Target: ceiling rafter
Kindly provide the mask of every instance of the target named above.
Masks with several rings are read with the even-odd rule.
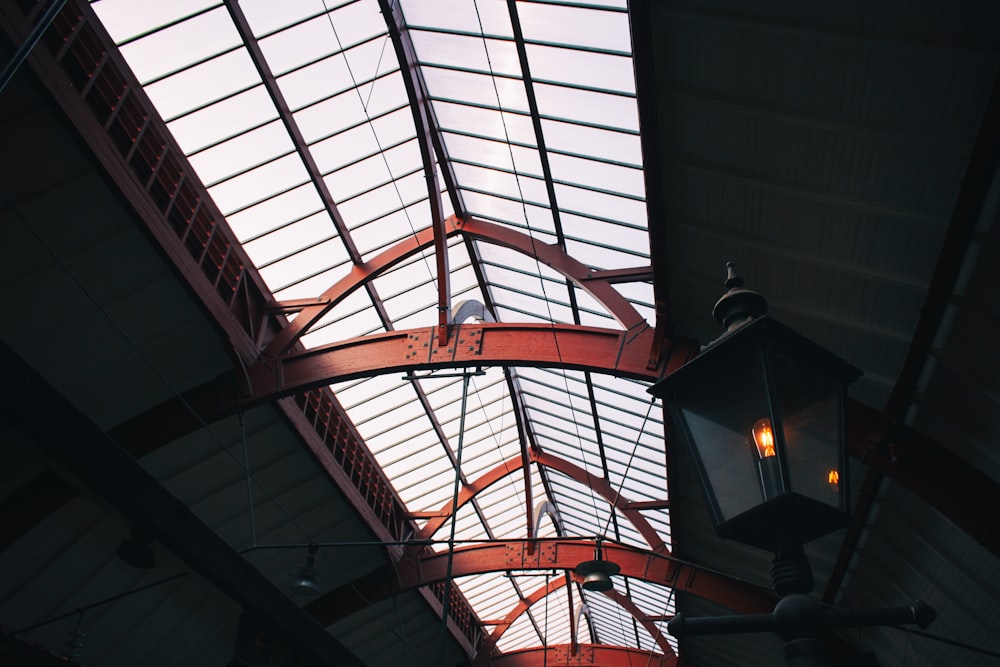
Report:
[[[555,645],[510,652],[498,657],[490,658],[484,663],[493,667],[568,667],[580,665],[603,665],[609,667],[630,667],[637,664],[649,667],[675,667],[679,664],[676,656],[659,654],[654,652],[633,648],[604,645],[581,645],[577,647],[569,645]]]
[[[249,612],[263,619],[284,637],[323,664],[362,665],[355,656],[204,523],[184,504],[168,491],[136,461],[3,342],[0,346],[0,361],[13,381],[3,384],[0,405],[4,421],[65,469],[70,470],[83,485],[127,520],[141,527],[154,539],[168,548],[196,572]],[[51,419],[51,411],[57,411],[60,419]]]
[[[644,325],[645,321],[632,304],[615,289],[610,281],[594,277],[596,273],[555,246],[542,243],[516,230],[472,217],[451,216],[444,222],[447,235],[462,234],[465,238],[497,245],[519,252],[527,256],[537,256],[540,261],[581,286],[607,310],[625,329]],[[388,248],[366,262],[352,267],[348,274],[317,296],[314,303],[301,308],[299,316],[285,326],[268,344],[262,353],[261,357],[275,357],[286,353],[303,334],[355,290],[418,252],[434,244],[434,229],[428,226]]]
[[[447,342],[451,310],[450,270],[443,209],[432,147],[435,135],[439,137],[439,133],[430,120],[431,108],[425,82],[420,74],[415,49],[405,26],[405,21],[399,3],[390,3],[386,0],[379,0],[379,6],[387,27],[402,73],[403,82],[408,96],[422,161],[430,208],[430,222],[433,232],[438,300],[437,309],[438,335],[441,343]]]
[[[557,577],[526,596],[505,615],[502,621],[498,623],[485,641],[487,647],[495,646],[503,635],[520,616],[527,611],[538,601],[564,587],[571,586],[572,582],[578,582],[578,578],[570,577],[567,570],[567,577]],[[635,621],[643,626],[653,640],[665,655],[673,655],[674,651],[664,635],[657,626],[657,621],[663,619],[651,619],[632,602],[629,596],[621,593],[615,589],[611,589],[602,593],[628,612]],[[573,618],[574,628],[578,619]]]
[[[886,441],[893,444],[893,430],[903,421],[917,391],[920,379],[941,329],[960,274],[974,240],[980,214],[993,185],[997,170],[997,156],[1000,152],[1000,73],[994,76],[991,93],[939,255],[934,273],[902,368],[874,432],[881,433]],[[832,601],[840,588],[868,521],[884,472],[875,466],[868,469],[851,523],[824,593],[824,600]],[[961,511],[951,519],[973,534],[994,553],[1000,553],[1000,522],[995,522],[984,531],[972,512]],[[905,442],[898,443],[903,451],[890,457],[897,460],[901,457],[926,460],[925,439],[913,431]],[[979,489],[988,486],[984,483],[970,485],[970,489]],[[946,497],[938,496],[938,502],[949,503]],[[927,497],[929,489],[919,495]]]
[[[651,550],[657,553],[669,554],[669,548],[655,529],[649,523],[640,511],[631,507],[632,503],[615,489],[603,478],[595,476],[570,461],[546,452],[536,450],[531,452],[530,463],[536,463],[541,467],[557,470],[604,497],[607,502],[623,513],[646,540]],[[515,456],[499,464],[465,486],[460,492],[457,505],[459,509],[477,495],[521,468],[519,461],[521,456]],[[415,535],[415,539],[430,539],[447,522],[451,515],[451,501],[434,514]]]
[[[776,596],[769,590],[669,556],[638,548],[605,541],[602,545],[604,557],[620,565],[622,576],[671,587],[678,592],[690,593],[715,602],[738,613],[769,613],[777,600]],[[595,540],[547,538],[532,540],[503,540],[457,547],[453,553],[450,576],[457,577],[512,570],[524,571],[571,570],[580,563],[592,559],[596,545]],[[402,558],[391,567],[385,566],[331,591],[309,603],[306,608],[326,626],[372,603],[403,591],[430,585],[448,576],[448,553],[425,550],[421,555]]]

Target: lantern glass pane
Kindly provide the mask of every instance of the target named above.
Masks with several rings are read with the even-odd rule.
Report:
[[[703,476],[714,497],[714,508],[717,522],[724,522],[764,501],[756,451],[752,441],[752,430],[755,423],[770,416],[761,357],[755,353],[738,356],[730,356],[726,363],[715,366],[718,372],[705,374],[691,383],[677,401],[681,417],[700,460]]]
[[[826,376],[779,352],[773,352],[771,369],[781,413],[786,458],[791,491],[836,508],[841,508],[841,488],[846,481],[841,465],[842,417],[841,385]]]

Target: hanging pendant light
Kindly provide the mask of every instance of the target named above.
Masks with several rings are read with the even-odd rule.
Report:
[[[599,592],[609,591],[613,588],[612,576],[619,574],[621,568],[619,564],[603,559],[602,538],[598,538],[596,542],[594,560],[582,562],[574,568],[574,573],[583,578],[582,586],[585,590]]]
[[[318,545],[314,544],[309,544],[308,549],[308,553],[305,565],[301,567],[294,568],[290,571],[293,581],[290,587],[290,592],[294,595],[311,597],[318,595],[320,591],[318,582],[322,580],[322,575],[315,567],[316,554],[318,553]]]

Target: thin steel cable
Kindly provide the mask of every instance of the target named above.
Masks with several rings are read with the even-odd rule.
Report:
[[[676,591],[674,588],[670,588],[670,593],[668,594],[660,620],[655,625],[656,629],[663,635],[663,631],[660,625],[664,622],[664,618],[671,607],[671,603],[674,597]],[[651,648],[647,661],[647,667],[651,664],[653,653]]]
[[[110,596],[89,604],[77,607],[72,610],[16,630],[9,634],[15,636],[27,633],[44,626],[73,616],[80,613],[102,606],[158,586],[188,575],[188,572],[180,572],[133,589],[114,595]]]
[[[343,58],[354,89],[361,104],[367,124],[370,129],[377,146],[384,165],[389,176],[403,213],[413,235],[417,233],[416,229],[389,164],[380,140],[372,122],[368,110],[368,104],[364,98],[358,85],[356,78],[333,21],[332,12],[328,7],[327,0],[322,0],[328,22]],[[425,252],[420,254],[430,277],[434,279],[434,273]],[[372,81],[368,99],[370,101],[377,80],[377,76]],[[382,61],[382,53],[380,55],[375,72],[376,76]],[[433,153],[429,146],[429,160],[433,161]],[[390,3],[390,11],[398,3],[394,1]],[[426,168],[434,168],[434,164],[428,164]],[[388,29],[385,39],[389,39]],[[385,42],[383,42],[383,55],[385,48]],[[414,126],[415,133],[420,130]]]
[[[194,417],[197,422],[221,448],[239,468],[245,468],[238,458],[204,419],[131,338],[122,327],[106,310],[28,222],[18,208],[14,207],[4,195],[0,192],[0,200],[6,208],[12,212],[22,225],[50,256],[57,265],[104,317],[136,354],[163,384],[174,398]],[[290,524],[301,532],[311,542],[311,536],[279,502],[271,493],[256,477],[252,476],[253,481],[264,493],[270,502],[283,514]],[[122,445],[107,434],[105,435],[117,445]]]
[[[445,664],[447,627],[448,620],[450,613],[450,601],[452,585],[452,572],[454,557],[454,547],[457,523],[458,505],[458,498],[462,480],[461,465],[465,432],[468,392],[471,375],[466,373],[463,378],[463,389],[458,438],[456,449],[455,476],[452,499],[451,521],[447,560],[441,631],[441,665]]]
[[[243,449],[244,465],[246,480],[250,534],[251,538],[251,547],[255,547],[257,543],[256,536],[253,493],[252,489],[251,472],[248,455],[248,446],[246,433],[245,414],[241,407],[238,412],[242,445]]]
[[[543,667],[547,667],[547,662],[548,654],[547,649],[548,645],[549,623],[549,601],[550,593],[549,589],[550,577],[550,572],[547,571],[545,577],[545,590],[546,592],[544,598],[544,626],[543,649]]]
[[[538,273],[539,281],[548,317],[551,324],[557,356],[562,366],[562,356],[558,338],[555,332],[555,318],[552,312],[551,301],[547,293],[544,277],[538,255],[535,249],[537,242],[536,233],[531,224],[528,214],[520,177],[517,169],[511,141],[498,88],[478,3],[474,0],[473,5],[475,9],[485,56],[491,76],[491,81],[496,99],[512,169],[520,200],[524,221],[530,237],[533,250],[532,254]],[[582,463],[587,466],[587,458],[583,446],[578,419],[572,419]],[[571,413],[576,412],[566,373],[564,370],[561,374]],[[595,515],[595,521],[599,521],[599,511],[595,494],[589,494]],[[550,206],[555,206],[555,202],[550,202]]]
[[[650,402],[645,416],[639,430],[631,453],[612,502],[610,506],[611,510],[608,520],[604,528],[604,532],[606,532],[610,524],[617,503],[619,499],[630,469],[643,435],[653,407],[655,403],[655,397]]]
[[[475,9],[484,51],[491,77],[491,81],[496,99],[512,169],[520,200],[525,223],[529,233],[533,250],[532,255],[535,262],[547,314],[552,327],[553,339],[558,357],[562,366],[562,356],[558,338],[555,332],[555,318],[552,312],[551,301],[547,293],[544,277],[536,248],[536,234],[531,224],[521,183],[521,179],[517,169],[512,144],[501,101],[495,73],[489,51],[478,3],[474,0],[473,4]],[[572,421],[575,430],[582,463],[586,466],[587,458],[584,449],[578,420],[574,417]],[[561,373],[571,413],[576,413],[565,370]],[[599,511],[595,494],[589,494],[594,511],[595,521],[599,521]],[[530,470],[526,469],[523,474],[530,474]],[[556,206],[555,202],[550,202],[550,206]],[[552,498],[554,504],[556,499]]]

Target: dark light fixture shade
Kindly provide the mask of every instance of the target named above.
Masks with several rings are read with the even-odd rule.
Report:
[[[124,562],[132,567],[143,570],[151,570],[155,568],[156,562],[156,555],[154,550],[147,540],[138,538],[133,535],[120,543],[116,550],[116,555]]]
[[[306,562],[304,566],[292,568],[290,571],[292,582],[289,586],[289,590],[293,595],[310,597],[318,595],[320,591],[319,583],[323,578],[322,573],[319,572],[315,566],[316,556],[319,547],[315,544],[309,544]]]
[[[653,386],[649,391],[665,401],[679,436],[691,447],[718,535],[772,551],[786,540],[806,542],[846,525],[849,515],[848,473],[844,421],[846,386],[860,375],[860,371],[815,343],[770,318],[763,315],[729,331],[688,363]]]
[[[580,563],[573,571],[583,578],[582,586],[585,590],[602,592],[613,589],[612,577],[620,572],[620,566],[614,562],[601,559],[596,559]]]

